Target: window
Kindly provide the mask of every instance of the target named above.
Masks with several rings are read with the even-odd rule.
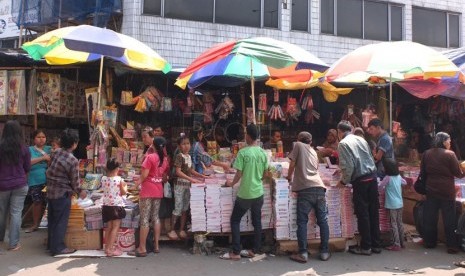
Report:
[[[164,16],[170,18],[198,21],[209,22],[213,22],[213,0],[194,0],[196,1],[188,0],[170,0],[164,2]]]
[[[145,0],[143,4],[143,14],[157,15],[161,15],[161,1],[163,0]]]
[[[292,14],[291,23],[291,29],[294,30],[305,31],[309,31],[309,0],[292,0],[292,6],[291,10]]]
[[[448,15],[449,23],[449,33],[448,31],[449,39],[449,47],[460,47],[460,20],[459,15],[454,14],[450,14]]]
[[[412,12],[412,40],[427,45],[437,47],[460,47],[460,29],[459,25],[460,19],[458,14],[448,13],[450,12],[421,8],[417,7],[413,7]]]
[[[278,1],[274,0],[264,0],[264,16],[263,14],[264,20],[264,27],[274,28],[278,28],[278,23],[279,17],[278,19],[279,11],[279,5]]]
[[[393,40],[402,40],[403,36],[403,10],[402,6],[392,4],[385,2],[362,0],[321,0],[320,25],[321,33],[334,34],[340,36],[386,41]]]
[[[336,0],[321,0],[320,16],[321,20],[320,19],[321,28],[321,32],[324,33],[328,33],[333,34],[334,32],[334,13],[335,15],[334,7],[334,1]]]
[[[363,38],[362,25],[363,16],[362,13],[362,0],[343,0],[337,2],[337,35],[358,38]]]
[[[379,40],[385,41],[389,40],[388,27],[388,7],[387,3],[365,1],[364,12],[364,27],[365,25],[364,33],[366,39]]]
[[[403,14],[402,7],[398,6],[391,5],[390,7],[391,15],[391,23],[390,28],[391,26],[391,40],[394,41],[399,41],[403,40]]]
[[[261,23],[260,21],[261,13],[261,0],[237,0],[233,1],[229,0],[215,0],[216,2],[215,22],[218,23],[247,26],[254,27],[260,27]]]
[[[261,28],[261,27],[274,28],[279,28],[280,4],[282,0],[190,0],[143,0],[143,14],[160,15],[169,18],[197,21],[226,24],[246,26]]]

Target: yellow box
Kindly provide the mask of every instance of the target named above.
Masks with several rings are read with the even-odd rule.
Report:
[[[87,250],[100,249],[102,248],[102,237],[101,230],[97,230],[89,231],[84,230],[82,231],[75,231],[67,232],[65,236],[65,243],[68,248],[83,250]]]

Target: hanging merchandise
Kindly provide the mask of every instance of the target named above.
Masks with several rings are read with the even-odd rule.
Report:
[[[74,117],[75,100],[75,96],[78,89],[78,83],[74,81],[69,80],[65,78],[61,78],[61,82],[60,105],[60,115],[64,117]]]
[[[370,121],[375,118],[378,118],[374,106],[371,104],[369,104],[362,112],[362,126],[365,128],[369,127],[368,126],[369,121]]]
[[[134,100],[133,96],[133,92],[131,91],[121,91],[121,95],[120,104],[123,105],[132,105],[136,104],[136,100]]]
[[[362,121],[356,116],[354,108],[354,105],[348,105],[345,110],[342,116],[342,120],[344,120],[349,121],[352,125],[354,127],[361,127],[362,125]]]
[[[273,88],[274,94],[273,100],[275,103],[279,102],[279,90],[275,88]]]
[[[54,114],[59,114],[60,108],[60,75],[41,72],[37,73],[37,103],[36,107],[37,109],[37,113]]]
[[[268,116],[270,119],[271,120],[278,120],[285,121],[285,117],[284,112],[283,112],[281,107],[278,103],[274,103],[271,107],[268,112]]]
[[[298,121],[298,117],[300,116],[301,112],[299,105],[298,106],[296,98],[292,98],[288,97],[286,112],[286,121],[288,126],[294,121]]]
[[[266,93],[263,93],[259,95],[258,110],[261,111],[265,111],[266,113],[267,107],[267,97]]]
[[[232,113],[234,109],[234,104],[227,94],[221,101],[220,103],[215,110],[215,113],[218,114],[220,119],[227,119]]]
[[[163,97],[162,102],[162,109],[164,112],[168,112],[172,111],[172,99],[168,97]]]
[[[213,105],[215,102],[213,97],[211,93],[209,92],[205,92],[203,95],[203,105],[204,119],[204,123],[207,124],[211,124],[213,121],[213,114],[214,110]]]
[[[306,110],[305,119],[304,119],[307,124],[309,124],[314,123],[314,119],[318,119],[320,118],[320,114],[312,108],[314,107],[313,103],[313,100],[311,95],[309,95],[305,97],[304,98],[302,105],[302,110]]]
[[[1,70],[0,73],[0,115],[6,115],[7,113],[8,89],[8,84],[7,86],[8,80],[8,71],[4,70]]]

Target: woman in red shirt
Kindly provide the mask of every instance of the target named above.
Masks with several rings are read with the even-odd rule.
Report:
[[[163,197],[163,181],[167,176],[169,164],[165,151],[166,141],[163,137],[155,137],[153,141],[155,152],[148,155],[143,162],[140,181],[136,183],[137,188],[140,184],[141,186],[139,205],[140,211],[140,232],[139,247],[133,252],[129,252],[129,255],[134,255],[138,257],[144,257],[147,255],[146,248],[146,241],[149,231],[149,221],[152,220],[154,229],[154,253],[159,253],[160,222],[159,217],[160,202]]]

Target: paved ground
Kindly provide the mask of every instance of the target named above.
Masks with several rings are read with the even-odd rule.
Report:
[[[43,241],[46,236],[46,230],[40,230],[30,234],[21,233],[22,250],[14,252],[5,251],[6,244],[0,244],[0,276],[15,275],[104,275],[112,276],[117,275],[135,276],[140,275],[281,275],[295,271],[304,271],[312,268],[320,275],[405,275],[412,274],[435,275],[448,275],[465,276],[465,269],[455,267],[452,261],[465,260],[465,253],[450,255],[445,252],[444,245],[432,250],[423,249],[419,244],[408,243],[406,249],[401,252],[391,252],[383,251],[382,254],[369,256],[356,256],[349,253],[335,253],[328,262],[319,261],[314,257],[306,264],[299,264],[290,261],[287,256],[270,256],[265,260],[253,263],[245,259],[239,262],[234,262],[221,260],[216,256],[209,256],[191,255],[182,244],[174,245],[167,243],[162,244],[161,253],[156,255],[150,253],[146,258],[128,259],[104,258],[52,258],[44,252]],[[305,273],[295,275],[310,275]]]

